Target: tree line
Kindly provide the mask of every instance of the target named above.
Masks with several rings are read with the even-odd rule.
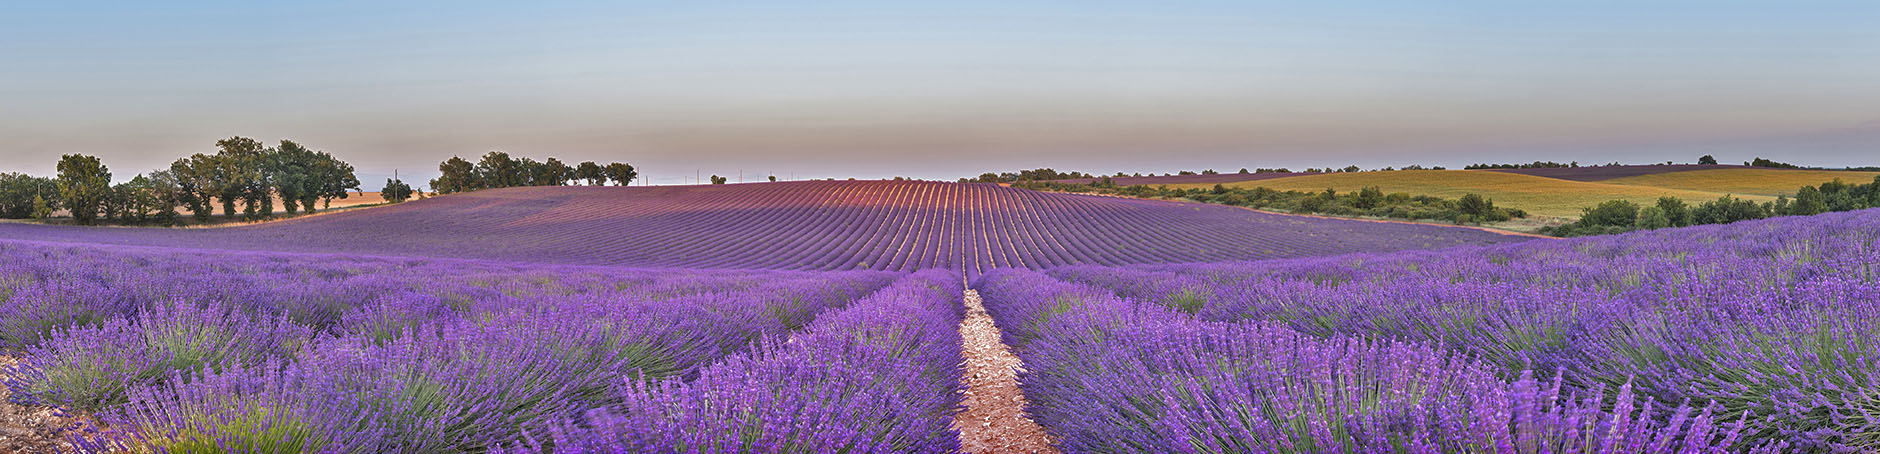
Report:
[[[1264,187],[1242,188],[1216,184],[1210,189],[1172,189],[1164,185],[1117,185],[1107,176],[1087,184],[1073,184],[1044,181],[1020,182],[1013,186],[1027,189],[1062,192],[1107,194],[1142,198],[1181,199],[1199,202],[1297,213],[1352,217],[1372,217],[1411,220],[1433,220],[1465,224],[1500,222],[1528,216],[1523,210],[1495,206],[1491,200],[1475,194],[1466,194],[1458,199],[1446,199],[1432,196],[1403,193],[1385,193],[1377,186],[1364,187],[1357,191],[1341,193],[1329,188],[1320,192],[1280,191]]]
[[[1793,197],[1779,196],[1776,201],[1759,203],[1730,196],[1725,196],[1693,206],[1678,198],[1661,196],[1653,205],[1643,206],[1626,200],[1611,200],[1583,210],[1581,218],[1573,223],[1542,228],[1539,233],[1564,237],[1611,234],[1642,230],[1710,224],[1721,224],[1780,216],[1808,215],[1880,207],[1880,176],[1871,184],[1847,184],[1838,179],[1818,186],[1804,186]]]
[[[359,185],[352,166],[330,155],[285,139],[273,148],[251,138],[233,137],[217,141],[214,154],[199,153],[175,160],[169,167],[140,174],[123,183],[112,184],[112,171],[96,157],[80,154],[62,155],[54,178],[14,173],[0,174],[0,217],[45,219],[61,208],[68,211],[76,224],[94,224],[104,220],[120,223],[174,225],[181,221],[179,207],[199,221],[208,221],[219,203],[223,215],[233,218],[239,212],[243,219],[254,220],[272,216],[277,195],[290,215],[304,209],[311,213],[318,207],[329,207],[333,198],[347,199],[349,190],[357,190]]]
[[[592,161],[582,162],[572,166],[552,157],[539,162],[527,157],[513,158],[507,152],[490,151],[474,163],[459,157],[453,157],[441,163],[439,169],[441,176],[430,181],[432,189],[439,193],[465,192],[484,189],[526,186],[562,186],[580,182],[593,186],[605,185],[610,181],[619,186],[628,185],[638,177],[634,166],[619,162],[602,165]]]

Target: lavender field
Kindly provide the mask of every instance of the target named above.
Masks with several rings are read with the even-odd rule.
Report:
[[[0,223],[0,238],[194,248],[460,258],[545,263],[650,267],[909,271],[939,267],[973,275],[992,268],[1013,267],[1037,269],[1076,264],[1107,265],[1260,259],[1502,243],[1529,239],[1469,229],[1291,217],[1218,206],[1038,192],[986,184],[884,181],[815,181],[679,187],[537,187],[484,190],[385,207],[250,226],[213,229],[133,229]]]
[[[549,210],[533,205],[555,191],[485,191],[366,211],[233,229],[176,231],[9,226],[5,232],[45,234],[0,240],[0,354],[19,361],[1,372],[12,403],[85,415],[61,437],[79,452],[519,452],[524,453],[959,452],[963,398],[962,293],[974,289],[1023,367],[1016,380],[1027,402],[1021,409],[1062,452],[1371,452],[1446,453],[1868,452],[1880,448],[1880,242],[1880,211],[1870,210],[1569,240],[1473,241],[1470,230],[1321,220],[1094,197],[1058,197],[985,185],[874,183],[830,185],[859,191],[842,198],[792,201],[751,188],[671,190],[656,201],[569,197]],[[729,207],[824,203],[874,234],[798,210],[803,231],[714,223],[746,238],[700,237],[693,249],[745,241],[752,252],[657,267],[582,265],[517,252],[495,238],[578,225],[657,236],[642,217],[668,216],[671,229],[703,219],[772,219]],[[254,251],[239,242],[323,226],[402,225],[411,216],[456,216],[459,230],[426,231],[511,260],[453,258],[443,239],[412,239],[413,254],[362,234],[351,254],[338,242],[309,241],[302,252]],[[1074,229],[1100,227],[1079,219],[1137,219],[1112,235],[1154,232],[1196,243],[1138,243]],[[885,251],[895,251],[889,267],[850,263]],[[1113,263],[1045,250],[1119,253]],[[1277,239],[1254,247],[1230,241],[1234,232]],[[824,239],[798,253],[765,244]],[[1192,253],[1211,240],[1241,255]],[[1067,243],[1047,234],[1091,234],[1090,242]],[[646,212],[606,219],[622,205]],[[603,238],[591,232],[547,242]]]
[[[1225,264],[1192,264],[1122,268],[1068,267],[1043,272],[998,270],[974,282],[1028,368],[1022,377],[1035,416],[1072,452],[1869,452],[1880,449],[1880,352],[1873,341],[1880,331],[1880,210],[1504,246]]]

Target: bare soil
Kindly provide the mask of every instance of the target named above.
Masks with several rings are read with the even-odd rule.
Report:
[[[965,453],[1060,453],[1043,429],[1025,414],[1026,401],[1015,374],[1022,368],[1021,362],[1002,341],[1000,333],[975,290],[965,290],[966,317],[960,328],[965,362],[965,383],[968,387],[964,400],[965,410],[955,416],[954,426],[960,433],[962,448]]]
[[[77,426],[83,420],[50,407],[16,405],[10,402],[10,390],[0,386],[0,454],[70,452],[75,448],[64,438],[66,434]],[[0,374],[8,373],[18,360],[12,357],[0,356]]]

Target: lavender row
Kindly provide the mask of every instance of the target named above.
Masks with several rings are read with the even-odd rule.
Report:
[[[1019,378],[1032,404],[1028,411],[1060,441],[1065,452],[1571,452],[1692,453],[1727,452],[1743,431],[1741,424],[1723,424],[1723,408],[1665,407],[1625,386],[1574,391],[1561,381],[1522,374],[1506,381],[1489,364],[1417,343],[1344,337],[1320,338],[1265,322],[1210,322],[1155,304],[1129,302],[1102,289],[1060,281],[1033,271],[997,271],[974,283],[1027,367]]]
[[[1880,302],[1880,211],[1871,210],[1574,240],[1451,251],[1383,254],[1239,264],[1197,264],[1135,269],[1081,267],[1053,270],[1052,275],[1107,288],[1118,294],[1220,321],[1262,320],[1321,337],[1355,336],[1409,340],[1477,357],[1508,377],[1523,370],[1557,371],[1570,388],[1583,390],[1631,383],[1637,393],[1665,402],[1716,403],[1726,416],[1748,413],[1748,441],[1786,444],[1789,450],[1808,452],[1853,452],[1880,449],[1880,417],[1873,416],[1873,397],[1880,388]]]
[[[758,351],[734,356],[705,370],[699,379],[688,382],[675,381],[627,382],[619,391],[620,403],[559,425],[553,436],[531,448],[537,452],[584,453],[713,453],[717,452],[812,453],[835,452],[866,453],[958,452],[958,435],[949,424],[960,403],[961,349],[957,329],[961,319],[961,281],[959,275],[935,270],[914,274],[844,310],[820,317],[804,332],[781,344],[766,344]]]
[[[174,451],[207,444],[267,450],[284,445],[319,452],[338,446],[359,447],[357,452],[479,449],[522,441],[525,433],[591,409],[620,403],[612,390],[627,381],[695,379],[701,367],[757,344],[781,342],[804,325],[896,279],[891,273],[708,272],[559,267],[523,268],[497,263],[264,254],[207,254],[171,250],[0,242],[0,339],[26,360],[5,374],[16,401],[94,411],[111,431],[85,436],[85,445],[94,450]]]

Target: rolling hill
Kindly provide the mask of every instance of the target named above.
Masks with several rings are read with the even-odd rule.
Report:
[[[1775,196],[1782,195],[1792,195],[1803,186],[1813,186],[1839,179],[1847,183],[1870,183],[1880,176],[1880,172],[1825,170],[1809,170],[1754,168],[1729,168],[1643,175],[1603,180],[1602,183],[1747,195]]]
[[[1688,201],[1712,200],[1726,194],[1708,191],[1568,180],[1505,172],[1481,170],[1408,170],[1403,171],[1339,173],[1281,178],[1252,182],[1230,183],[1234,187],[1265,187],[1278,190],[1319,191],[1331,188],[1341,192],[1355,191],[1366,186],[1377,186],[1387,193],[1403,192],[1411,194],[1456,198],[1472,192],[1491,199],[1498,205],[1523,209],[1534,215],[1554,217],[1577,217],[1582,209],[1608,200],[1621,199],[1648,204],[1663,196],[1679,197]],[[1760,201],[1774,199],[1767,196],[1746,195],[1742,197]],[[1185,188],[1206,188],[1211,184],[1170,186]]]
[[[1219,206],[1038,192],[989,184],[870,181],[832,181],[662,187],[534,187],[476,191],[393,205],[248,226],[211,229],[164,229],[54,226],[17,223],[0,224],[0,238],[194,248],[461,258],[569,264],[813,270],[949,268],[973,274],[996,267],[1042,268],[1073,264],[1123,264],[1237,260],[1399,250],[1521,241],[1527,238],[1445,226],[1392,224],[1279,215]]]

